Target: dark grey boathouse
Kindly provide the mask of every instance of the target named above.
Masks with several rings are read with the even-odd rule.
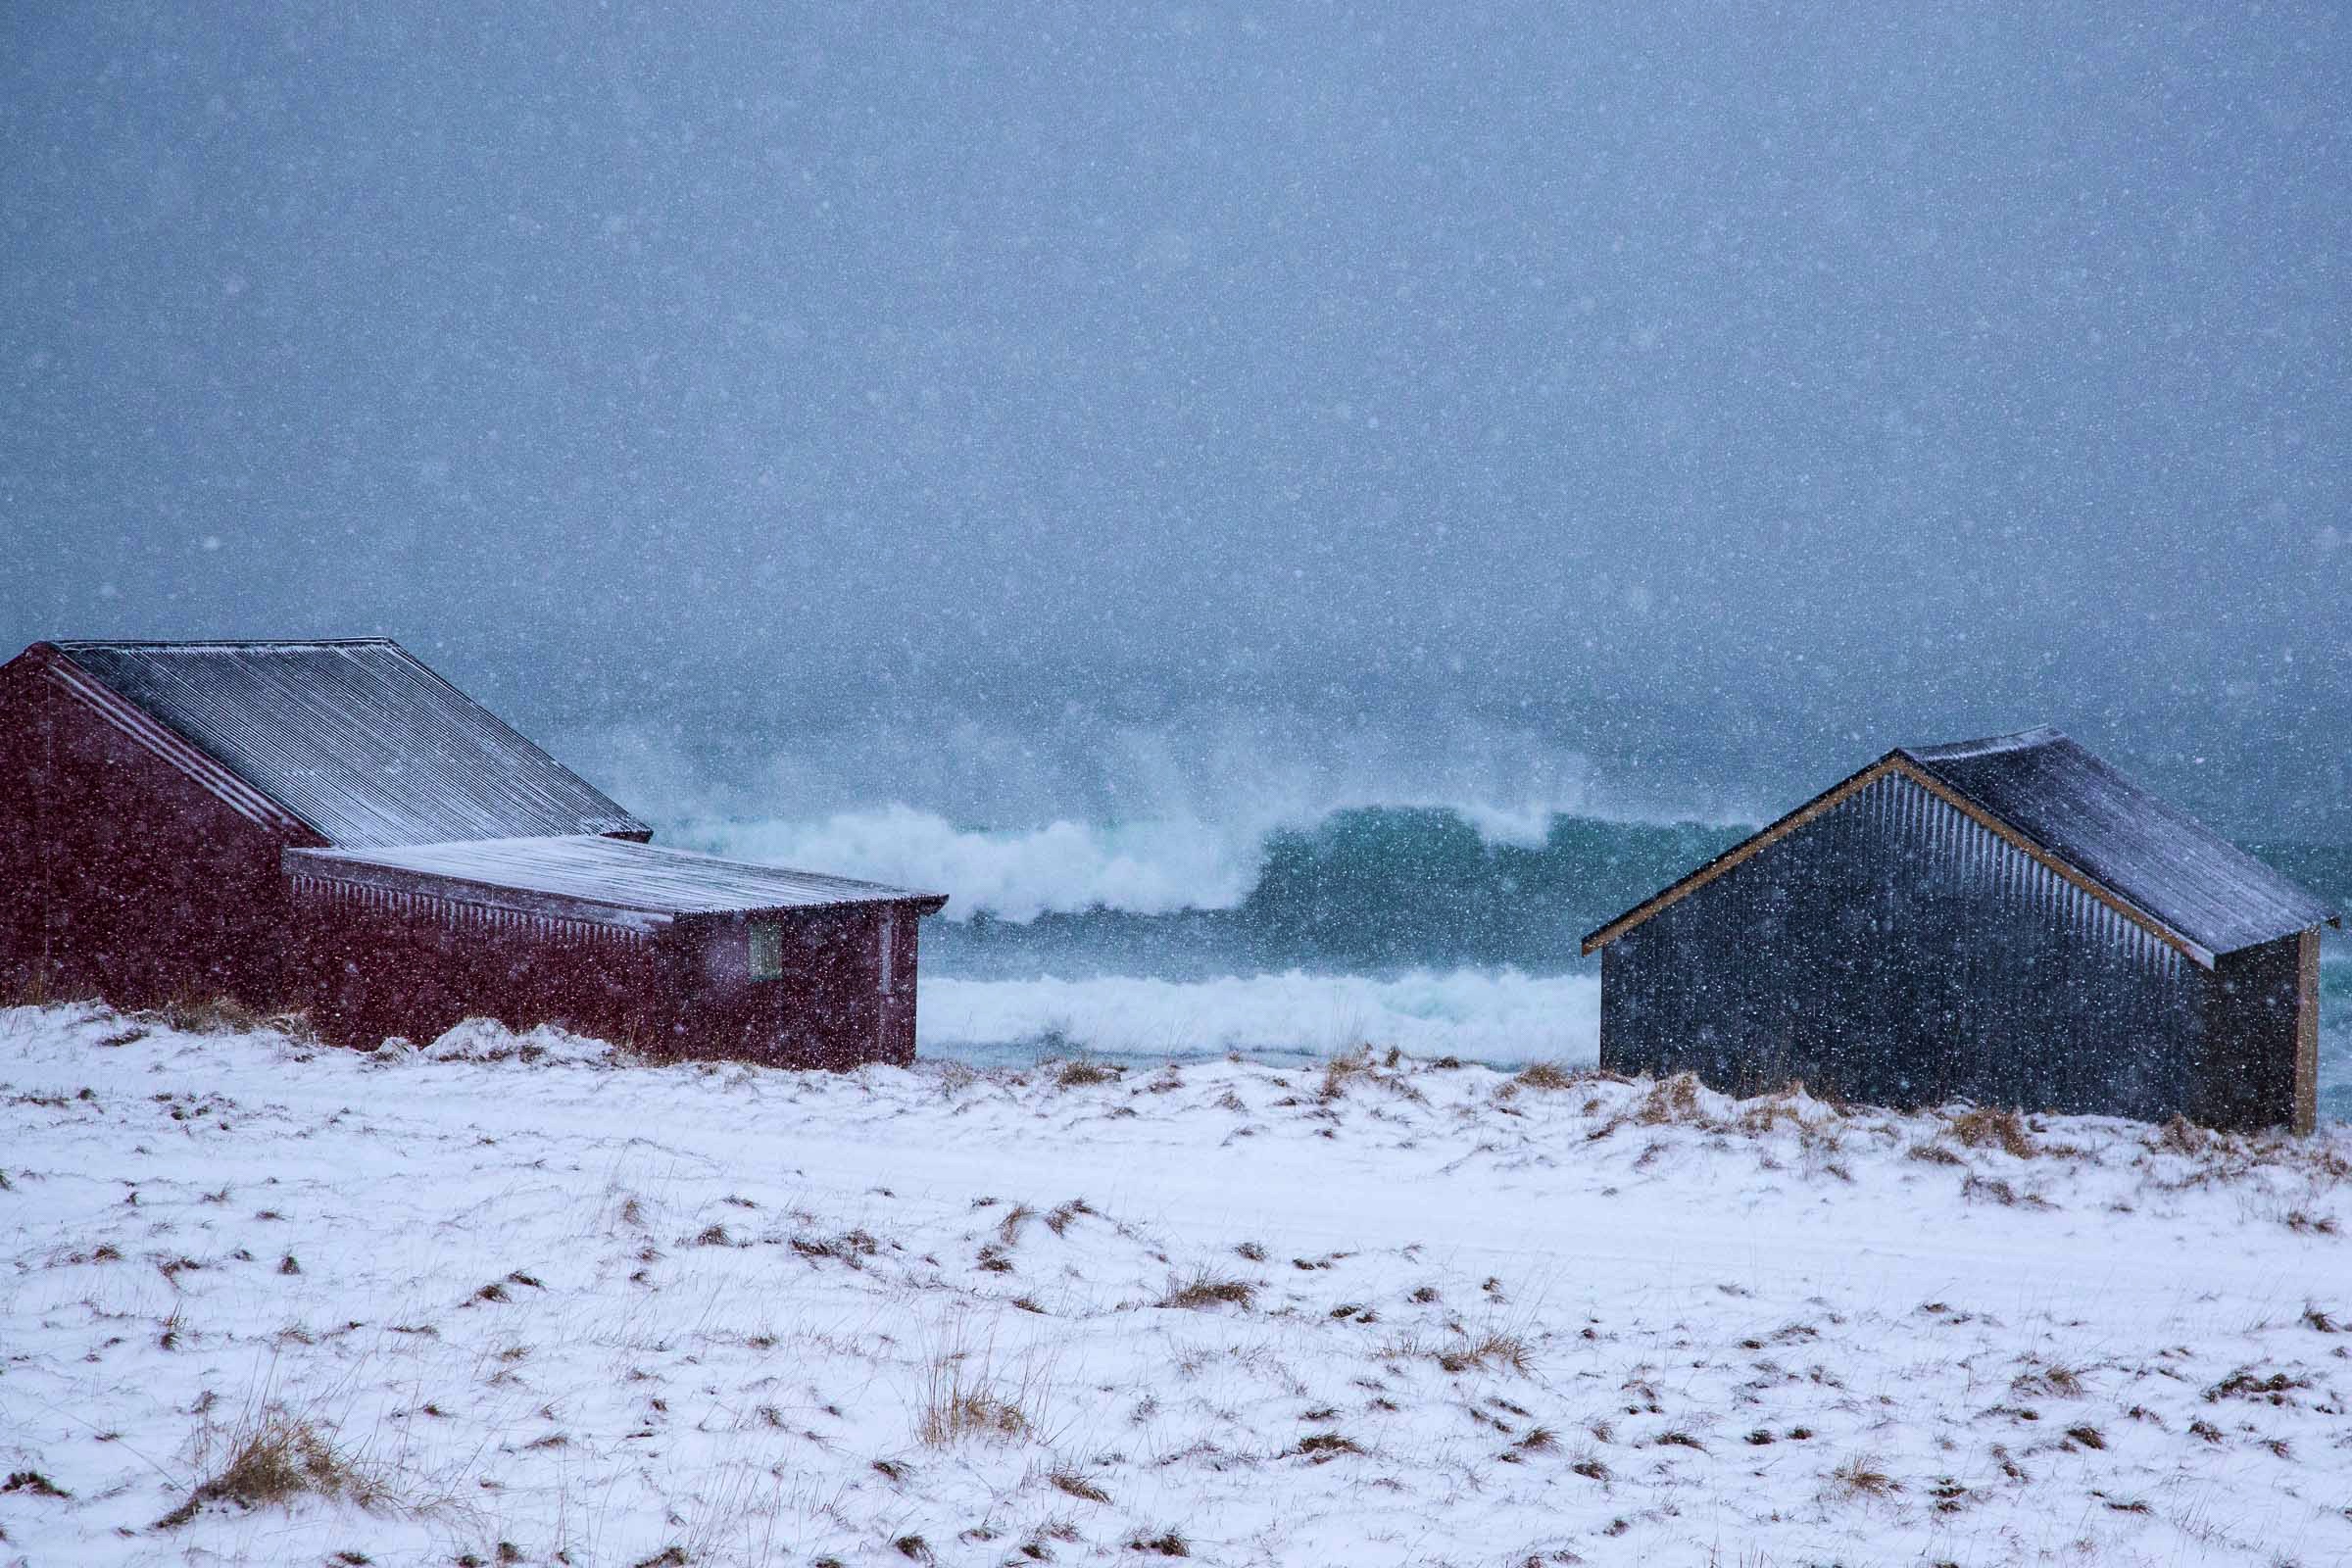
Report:
[[[2340,922],[2327,905],[2050,728],[1983,740],[1891,752],[1585,937],[1583,951],[1602,954],[1601,1066],[1627,1074],[1691,1072],[1715,1087],[1747,1094],[1798,1081],[1853,1101],[1908,1107],[1951,1102],[2160,1120],[2178,1113],[2213,1127],[2312,1129],[2316,1118],[2319,926]]]

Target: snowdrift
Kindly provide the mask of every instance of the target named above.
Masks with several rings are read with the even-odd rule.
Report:
[[[2352,1256],[2345,1238],[2352,1133],[2266,1141],[2087,1118],[1879,1114],[1790,1095],[1749,1102],[1542,1064],[1518,1074],[1359,1054],[1308,1069],[1226,1059],[1167,1066],[1078,1060],[989,1073],[952,1064],[834,1075],[620,1063],[597,1042],[472,1023],[426,1047],[335,1054],[267,1026],[206,1034],[83,1006],[0,1010],[0,1562],[958,1563],[1194,1560],[1221,1563],[2331,1563],[2352,1557]]]

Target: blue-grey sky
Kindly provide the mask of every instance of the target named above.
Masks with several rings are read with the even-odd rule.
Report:
[[[361,5],[9,7],[0,19],[0,620],[4,636],[391,633],[527,720],[560,728],[642,722],[748,756],[854,734],[864,716],[1050,732],[1217,711],[1305,733],[1458,736],[1466,722],[1541,736],[1633,773],[1750,781],[1768,805],[1889,745],[2056,720],[2243,833],[2352,823],[2352,469],[2346,463],[2352,35],[2335,6],[1040,5],[523,6],[424,19]]]

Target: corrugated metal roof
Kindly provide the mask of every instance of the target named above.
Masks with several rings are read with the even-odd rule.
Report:
[[[1901,756],[2076,868],[2216,955],[2227,954],[2336,919],[2336,913],[2320,900],[2185,813],[2143,790],[2054,728],[2043,727],[2007,736],[1901,751]]]
[[[497,904],[502,894],[526,893],[581,905],[662,918],[693,914],[766,911],[905,901],[943,905],[945,897],[879,884],[727,859],[614,838],[578,835],[479,840],[401,847],[286,850],[281,858],[287,872]]]
[[[1844,802],[1887,771],[1903,771],[2003,831],[2014,843],[2208,968],[2216,956],[2339,919],[2325,903],[2180,810],[2142,790],[2053,728],[2044,727],[2012,735],[1890,752],[1587,935],[1581,948],[1589,955]]]
[[[351,641],[162,643],[69,641],[55,645],[77,666],[338,846],[366,847],[546,834],[646,833],[645,825],[388,639]]]

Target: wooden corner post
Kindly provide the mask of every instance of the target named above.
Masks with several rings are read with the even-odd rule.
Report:
[[[2320,946],[2320,930],[2315,926],[2300,933],[2291,1132],[2301,1137],[2317,1132]]]

